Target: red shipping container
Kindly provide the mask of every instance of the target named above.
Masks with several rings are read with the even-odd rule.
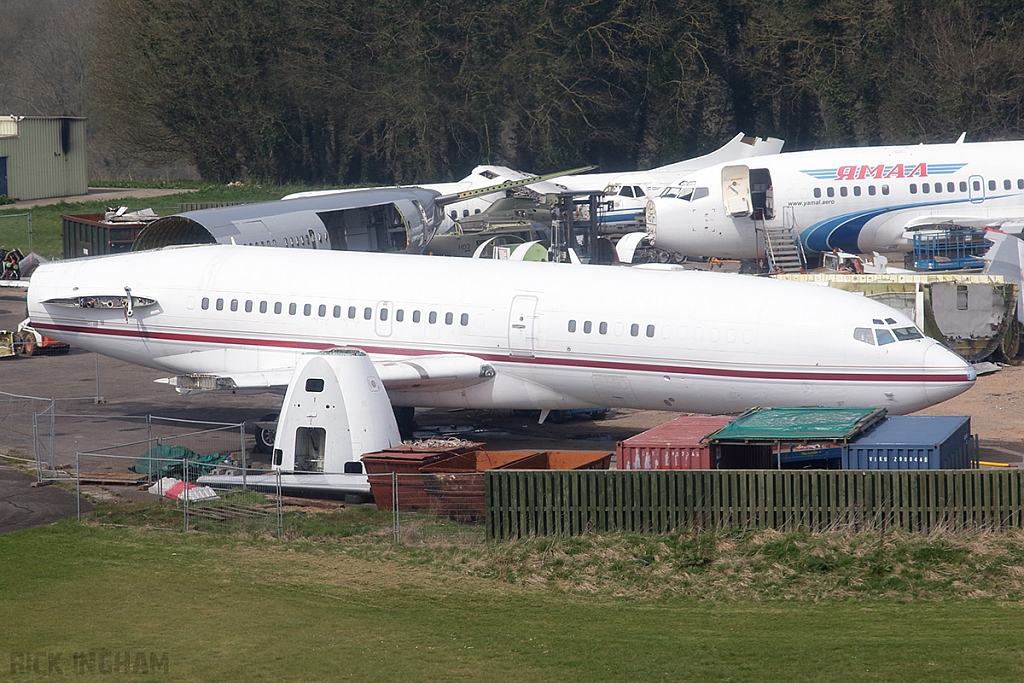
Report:
[[[621,470],[714,469],[716,464],[711,461],[711,448],[701,440],[735,419],[729,416],[681,416],[675,419],[618,443],[616,450],[617,468]]]

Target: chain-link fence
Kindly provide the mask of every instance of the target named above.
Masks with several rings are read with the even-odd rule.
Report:
[[[116,504],[93,510],[94,522],[207,531],[245,531],[281,539],[283,534],[283,501],[280,472],[260,472],[263,485],[255,487],[245,485],[247,468],[237,463],[238,454],[205,453],[218,438],[230,435],[235,426],[177,435],[175,439],[157,439],[152,447],[136,456],[124,455],[147,445],[148,441],[125,443],[94,452],[76,454],[74,482],[78,504],[78,517],[81,522],[83,497],[88,496],[101,501],[116,488],[120,488]],[[204,474],[228,475],[243,483],[239,486],[197,483]],[[200,452],[193,451],[182,443],[206,447]]]
[[[479,544],[484,542],[484,520],[485,516],[483,474],[478,472],[402,474],[394,473],[368,475],[377,510],[391,510],[393,542],[403,544],[432,543]]]

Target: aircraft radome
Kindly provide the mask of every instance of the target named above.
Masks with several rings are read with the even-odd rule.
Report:
[[[744,163],[726,163],[704,168],[678,181],[648,203],[646,217],[647,231],[656,247],[693,256],[751,259],[764,256],[763,228],[793,228],[809,254],[837,250],[856,254],[911,251],[915,231],[968,227],[992,227],[1019,233],[1024,219],[1024,171],[1019,160],[1024,153],[1024,141],[964,143],[958,143],[832,149],[776,154]]]
[[[334,388],[330,405],[377,405],[360,419],[373,427],[344,453],[342,465],[394,441],[398,431],[372,425],[395,424],[389,405],[540,410],[609,407],[716,413],[738,412],[753,406],[876,406],[897,414],[915,411],[958,395],[975,383],[974,368],[935,340],[925,337],[906,315],[865,297],[814,285],[697,271],[458,259],[400,254],[268,249],[227,245],[200,245],[42,264],[33,276],[27,299],[33,327],[75,346],[170,373],[169,383],[181,391],[288,391],[284,407],[310,405],[309,387]],[[274,458],[289,472],[309,449],[279,429]],[[303,408],[291,435],[313,429]],[[331,369],[343,360],[351,361],[346,370]]]

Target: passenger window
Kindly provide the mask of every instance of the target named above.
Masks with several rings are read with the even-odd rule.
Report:
[[[874,337],[870,328],[865,328],[859,327],[854,329],[854,336],[855,340],[866,343],[870,345],[874,345]]]
[[[265,314],[267,312],[268,308],[268,303],[265,301],[260,301],[259,311],[261,314]]]
[[[841,188],[840,186],[840,197],[844,197],[848,196],[848,189],[846,186],[842,186]]]
[[[463,326],[468,326],[469,322],[469,314],[467,313],[463,313],[460,317],[460,325]]]
[[[204,310],[208,310],[210,302],[209,298],[205,297],[203,297],[201,303],[201,308]]]
[[[351,319],[355,319],[356,315],[356,309],[353,305],[348,308],[348,318]]]
[[[246,300],[245,305],[245,312],[250,313],[252,312],[253,308],[253,301],[251,300]]]
[[[599,334],[603,335],[607,334],[608,329],[608,325],[607,322],[601,322],[599,325]]]
[[[977,192],[981,190],[981,182],[976,180],[972,182],[972,184],[973,190]]]
[[[282,303],[280,302],[275,302],[274,310],[275,314],[281,314],[282,312]]]
[[[421,314],[419,310],[414,310],[412,317],[412,321],[415,323],[419,323],[421,319]]]
[[[221,297],[216,300],[216,310],[220,311],[223,310],[224,306],[224,301]]]
[[[956,188],[955,183],[951,182],[947,182],[946,189],[947,193],[952,193],[956,191]]]
[[[989,180],[988,183],[988,188],[991,192],[996,190],[996,182],[993,180]]]
[[[381,321],[386,321],[388,318],[388,310],[385,306],[380,309],[379,317]]]
[[[937,193],[941,193],[943,189],[943,186],[941,182],[938,182],[934,183],[934,191]]]
[[[445,315],[445,324],[448,325],[452,325],[453,323],[453,313],[448,311]]]
[[[647,325],[646,330],[646,336],[649,338],[653,338],[655,334],[655,326],[653,325]]]
[[[1024,179],[1017,179],[1017,189],[1024,189]]]
[[[576,329],[576,321],[572,319],[568,321],[568,331],[571,333],[575,333]]]
[[[297,312],[297,304],[295,303],[290,303],[289,306],[289,310],[288,308],[289,315],[295,315]]]
[[[869,185],[868,188],[868,193],[871,197],[876,195],[876,189],[874,185]]]
[[[821,197],[821,190],[818,186],[813,189],[813,195],[816,199]]]
[[[828,187],[827,189],[826,187],[826,192],[827,196],[831,198],[835,196],[835,191],[833,187]]]
[[[311,304],[306,304],[304,305],[303,310],[303,315],[306,316],[310,316],[312,311],[312,309]]]
[[[881,191],[882,195],[889,195],[890,191],[889,187],[886,183],[881,186]]]
[[[968,191],[968,187],[966,182],[964,181],[960,181],[959,186],[959,191],[965,193]]]
[[[433,311],[431,311],[428,316],[428,320],[429,324],[436,324],[437,320],[437,313]]]
[[[321,304],[318,308],[318,316],[321,317],[326,317],[327,312],[327,308],[326,305]]]
[[[233,299],[230,303],[230,310],[233,312],[237,312],[238,308],[238,300]]]
[[[878,345],[880,346],[895,342],[894,338],[890,331],[886,329],[876,329],[875,331]]]
[[[916,194],[917,192],[917,187],[916,183],[911,183],[909,187],[909,190],[911,194]]]
[[[341,316],[342,311],[341,306],[335,305],[332,312],[334,318],[340,318]]]
[[[853,188],[853,192],[854,196],[861,196],[862,192],[862,190],[860,186],[854,186]]]
[[[403,322],[404,320],[404,309],[397,309],[396,312],[395,321],[398,322]]]
[[[1004,189],[1006,190],[1010,190],[1012,186],[1011,187],[1011,182],[1009,179],[1005,179],[1003,185],[1004,183]]]
[[[927,183],[922,183],[922,193],[926,194],[930,193],[930,185]]]
[[[592,330],[592,325],[591,321],[585,321],[583,327],[583,332],[586,334],[590,334]]]
[[[363,314],[363,318],[366,320],[371,320],[372,318],[373,312],[372,308],[368,307],[365,307],[364,310]]]
[[[632,323],[630,329],[630,335],[634,337],[637,337],[639,333],[639,325],[635,323]]]

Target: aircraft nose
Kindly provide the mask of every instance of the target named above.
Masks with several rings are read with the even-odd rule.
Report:
[[[960,356],[939,343],[935,343],[926,350],[924,357],[925,371],[931,376],[947,378],[941,381],[937,379],[927,383],[926,393],[930,402],[937,403],[950,399],[970,389],[975,383],[977,375],[973,366]]]

